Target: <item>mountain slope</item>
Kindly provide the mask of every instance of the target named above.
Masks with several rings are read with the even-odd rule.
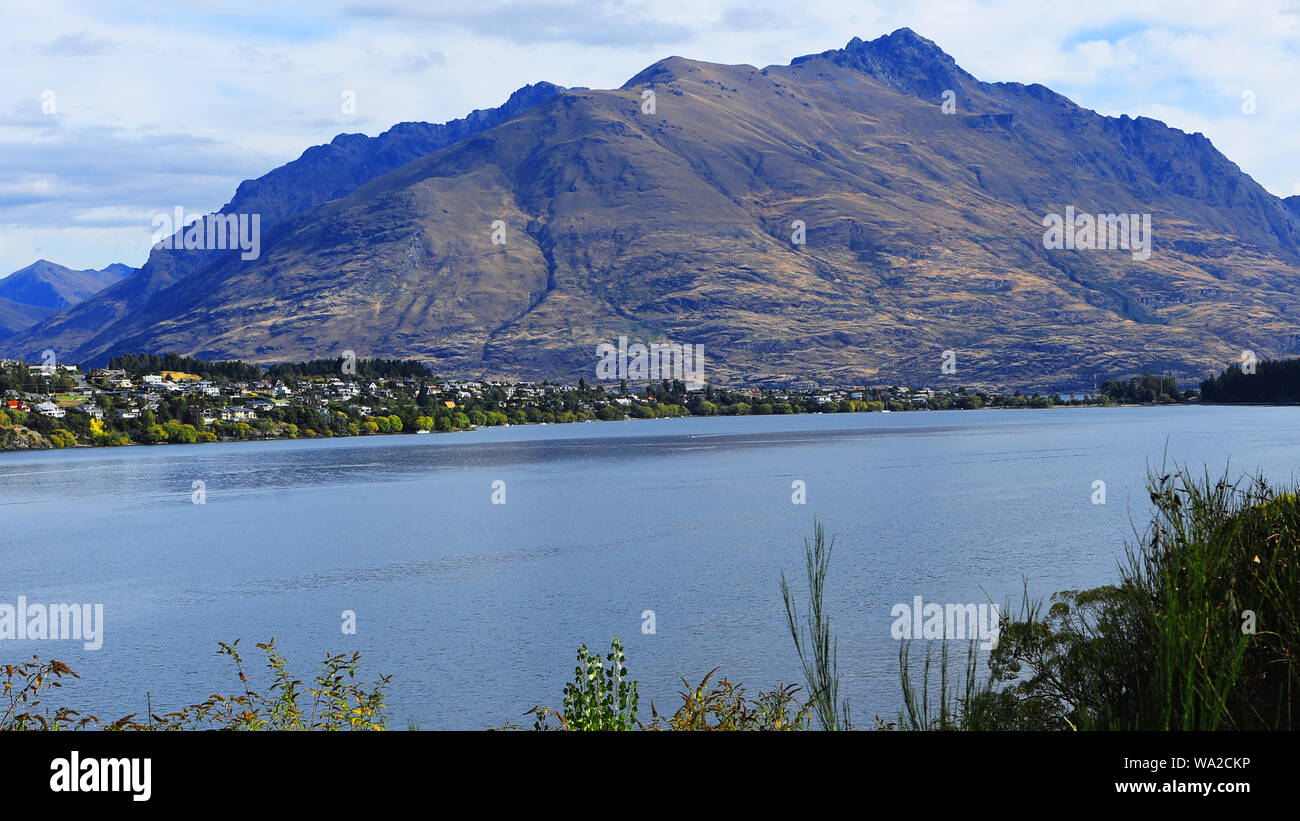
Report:
[[[134,270],[117,262],[101,270],[73,270],[42,259],[0,280],[0,339],[8,338],[52,316],[61,309],[80,303],[94,294],[132,274]]]
[[[55,313],[55,309],[23,304],[0,296],[0,339],[7,338],[17,332],[35,324]]]
[[[427,154],[503,122],[561,90],[550,83],[541,82],[520,88],[500,107],[474,111],[466,117],[443,124],[403,122],[374,138],[359,134],[341,134],[329,144],[310,148],[297,159],[259,178],[241,182],[230,202],[218,212],[224,214],[260,214],[263,232],[288,217],[351,192],[361,184]],[[55,316],[0,345],[0,351],[28,357],[45,348],[54,349],[69,361],[78,361],[113,337],[113,324],[142,306],[154,295],[226,256],[226,252],[155,249],[138,272],[96,297]]]
[[[421,357],[445,374],[593,379],[597,346],[621,336],[704,345],[708,380],[758,383],[881,382],[1043,388],[1091,385],[1093,377],[1156,369],[1187,378],[1219,370],[1248,348],[1266,357],[1300,352],[1293,316],[1300,310],[1300,218],[1196,134],[1189,135],[1147,118],[1104,118],[1039,85],[979,83],[929,41],[906,30],[764,70],[670,58],[650,66],[617,91],[564,91],[498,125],[365,183],[351,193],[285,220],[263,236],[263,256],[248,263],[230,255],[152,296],[78,351],[83,360],[139,350],[269,362],[335,356],[349,348],[362,356]],[[1088,214],[1151,214],[1155,247],[1144,261],[1125,250],[1045,250],[1043,219],[1069,208]],[[507,223],[506,245],[491,242],[494,220]],[[790,243],[794,221],[806,224],[806,245]],[[957,373],[940,372],[946,350],[956,352]],[[655,114],[641,112],[646,89],[655,91]],[[951,90],[955,113],[940,107]]]

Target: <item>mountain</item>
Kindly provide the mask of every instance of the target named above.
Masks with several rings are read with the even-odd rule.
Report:
[[[1261,357],[1299,354],[1300,214],[1254,182],[1206,140],[1147,118],[1103,117],[1040,85],[979,82],[930,41],[905,30],[763,69],[668,58],[645,69],[618,90],[561,90],[515,116],[365,182],[349,193],[287,217],[263,232],[261,257],[247,262],[229,253],[137,302],[65,358],[93,361],[117,352],[148,351],[267,362],[339,356],[347,348],[365,356],[420,358],[445,375],[594,378],[598,345],[627,338],[702,345],[708,381],[780,384],[879,383],[1064,389],[1149,369],[1188,379],[1218,371],[1248,348]],[[1045,248],[1045,219],[1069,213],[1151,215],[1151,251]],[[30,356],[67,325],[74,309],[0,345]],[[491,241],[496,219],[506,222],[506,244]],[[941,372],[945,350],[955,352],[956,373]],[[807,242],[791,243],[799,221]]]
[[[101,270],[74,270],[42,259],[0,280],[0,297],[22,304],[59,310],[78,304],[94,294],[134,273],[134,269],[120,263],[115,263]]]
[[[430,153],[506,121],[563,89],[542,81],[516,90],[501,107],[474,111],[466,117],[443,124],[404,122],[373,138],[360,134],[340,134],[329,144],[308,148],[299,158],[259,178],[242,182],[229,202],[217,213],[226,214],[259,214],[262,231],[291,216],[355,190],[360,185]],[[112,342],[114,323],[132,314],[156,294],[225,257],[225,252],[154,249],[141,269],[104,292],[11,338],[0,349],[16,356],[31,357],[47,347],[61,352],[61,359],[79,361]]]
[[[78,304],[97,292],[133,273],[134,269],[120,263],[115,263],[101,270],[73,270],[42,259],[0,280],[0,339],[7,338],[48,318],[64,308]]]
[[[0,296],[0,339],[7,338],[17,332],[33,325],[55,313],[55,309],[23,304]]]

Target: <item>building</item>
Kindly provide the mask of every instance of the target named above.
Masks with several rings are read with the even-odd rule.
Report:
[[[43,402],[35,405],[35,410],[43,415],[53,418],[62,418],[66,416],[66,411],[52,402]]]
[[[244,407],[235,406],[221,410],[221,421],[226,422],[246,422],[256,420],[256,414],[254,411]]]

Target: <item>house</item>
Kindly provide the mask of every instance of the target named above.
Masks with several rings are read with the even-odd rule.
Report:
[[[93,419],[102,421],[104,417],[104,412],[100,407],[90,404],[83,404],[78,407],[77,410],[85,414]]]
[[[135,409],[124,409],[117,412],[116,416],[120,419],[127,420],[138,419],[140,416],[140,412]]]
[[[66,416],[66,411],[52,402],[43,402],[38,404],[35,408],[37,412],[48,417],[55,418],[62,418]]]
[[[248,422],[256,419],[256,414],[253,410],[243,407],[236,406],[221,410],[221,421]]]
[[[30,411],[30,406],[23,402],[18,400],[8,400],[5,405],[10,409],[25,412]]]

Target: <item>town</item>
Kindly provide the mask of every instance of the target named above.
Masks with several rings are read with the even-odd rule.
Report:
[[[170,354],[114,356],[107,367],[85,371],[77,365],[0,361],[0,450],[305,438],[464,431],[481,427],[722,415],[886,412],[986,408],[1046,408],[1064,405],[1109,405],[1128,400],[1170,402],[1194,398],[1194,390],[1181,395],[1170,379],[1148,375],[1127,383],[1107,382],[1099,392],[1069,397],[994,393],[973,390],[875,386],[802,389],[697,387],[677,380],[639,383],[576,384],[443,379],[411,360],[325,360],[265,367],[238,362],[207,362]]]

